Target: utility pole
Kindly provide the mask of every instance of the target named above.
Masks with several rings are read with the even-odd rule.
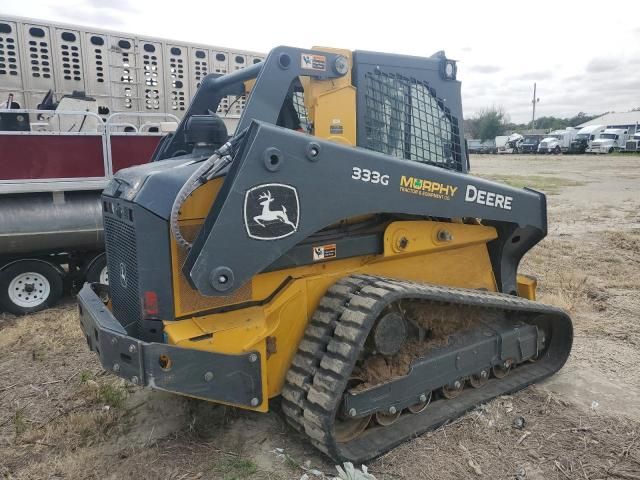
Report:
[[[535,128],[535,116],[536,102],[537,104],[540,100],[540,99],[536,97],[536,83],[534,83],[533,94],[532,103],[533,107],[532,120],[532,130],[536,129]]]

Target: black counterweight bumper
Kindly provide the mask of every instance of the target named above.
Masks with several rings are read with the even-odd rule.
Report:
[[[237,355],[225,354],[179,347],[162,343],[148,342],[129,336],[124,328],[105,305],[94,290],[97,286],[86,283],[78,295],[81,326],[90,349],[98,354],[101,364],[105,369],[138,385],[145,385],[153,388],[223,403],[227,403],[249,408],[256,408],[263,403],[261,372],[261,360],[259,352],[248,352]]]

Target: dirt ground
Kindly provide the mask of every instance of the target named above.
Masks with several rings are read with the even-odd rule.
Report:
[[[520,271],[538,276],[540,300],[569,309],[575,325],[575,342],[570,360],[557,376],[513,395],[498,398],[441,428],[414,439],[367,465],[377,479],[589,479],[640,479],[640,158],[619,156],[476,156],[471,159],[473,173],[518,186],[527,185],[548,193],[549,236],[526,257]],[[255,414],[130,386],[103,373],[94,355],[89,353],[79,330],[75,303],[70,299],[57,308],[22,318],[0,314],[0,473],[4,478],[63,479],[143,478],[182,479],[300,479],[305,472],[312,479],[335,474],[334,466],[287,426],[278,413]],[[523,429],[513,428],[520,416],[525,421]]]

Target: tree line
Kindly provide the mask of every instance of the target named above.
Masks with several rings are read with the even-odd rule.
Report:
[[[497,136],[519,131],[531,130],[533,127],[532,122],[519,124],[511,122],[509,117],[502,107],[494,107],[496,106],[480,110],[474,117],[468,119],[464,119],[464,127],[465,135],[470,138],[479,139],[482,141],[493,139]],[[535,124],[535,129],[554,130],[563,129],[567,127],[575,127],[601,115],[589,115],[583,112],[580,112],[574,116],[567,118],[562,118],[551,116],[544,116],[536,119]]]

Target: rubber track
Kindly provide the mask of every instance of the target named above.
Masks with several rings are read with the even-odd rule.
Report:
[[[334,284],[323,297],[308,326],[286,377],[282,393],[282,409],[289,424],[306,435],[314,446],[337,461],[362,462],[381,455],[400,443],[457,417],[479,404],[497,396],[518,390],[555,373],[563,366],[571,350],[572,328],[568,315],[561,309],[505,294],[424,284],[366,275],[355,275],[343,279]],[[374,322],[386,306],[401,299],[417,300],[425,303],[466,305],[490,310],[517,313],[526,320],[535,318],[538,324],[543,323],[551,335],[545,355],[536,362],[518,367],[503,380],[491,379],[483,389],[466,389],[460,397],[452,400],[439,400],[419,414],[404,414],[392,426],[369,428],[358,438],[346,443],[336,443],[333,437],[333,425],[347,382]]]

